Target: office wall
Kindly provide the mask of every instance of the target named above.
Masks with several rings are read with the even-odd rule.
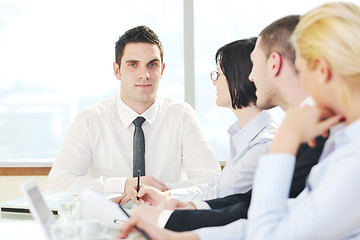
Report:
[[[0,202],[2,202],[14,199],[22,196],[19,186],[24,182],[25,182],[31,179],[35,179],[41,191],[45,191],[45,185],[47,177],[48,176],[0,176]]]

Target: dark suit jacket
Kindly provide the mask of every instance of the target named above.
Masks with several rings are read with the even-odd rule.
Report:
[[[219,226],[225,225],[241,218],[247,218],[247,212],[250,204],[251,196],[251,190],[244,194],[236,194],[221,198],[206,201],[213,210],[175,210],[170,217],[165,227],[166,228],[175,231],[185,231],[197,229],[202,227]],[[311,149],[307,144],[301,144],[296,156],[296,162],[289,197],[294,198],[304,189],[307,177],[312,167],[317,163],[322,151],[326,139],[318,136],[316,147]]]

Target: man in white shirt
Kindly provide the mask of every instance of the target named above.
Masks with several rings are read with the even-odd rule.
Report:
[[[63,146],[55,161],[47,182],[47,189],[70,190],[73,186],[94,188],[96,191],[133,193],[137,184],[133,174],[133,151],[134,119],[140,116],[146,119],[141,127],[144,133],[145,143],[145,170],[146,176],[141,177],[141,184],[152,186],[162,191],[172,188],[187,186],[197,183],[203,183],[214,180],[220,173],[220,167],[206,139],[194,110],[188,104],[157,96],[157,89],[165,67],[162,44],[155,33],[146,26],[140,26],[129,30],[120,37],[116,44],[116,61],[113,65],[115,75],[121,84],[120,94],[82,111],[76,118],[73,123]],[[124,194],[123,204],[130,199]]]

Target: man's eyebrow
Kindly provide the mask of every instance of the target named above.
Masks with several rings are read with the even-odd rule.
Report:
[[[160,59],[156,58],[151,60],[150,59],[149,63],[154,62],[160,62]]]
[[[127,60],[124,62],[129,63],[136,63],[140,61],[136,60]]]

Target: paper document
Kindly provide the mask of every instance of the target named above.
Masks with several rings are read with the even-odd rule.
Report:
[[[117,204],[107,199],[100,194],[89,189],[85,189],[83,193],[81,198],[82,208],[82,217],[85,221],[85,219],[97,219],[102,222],[107,224],[109,228],[120,229],[121,225],[114,222],[114,220],[117,220],[125,222],[129,219],[121,210]],[[130,210],[126,211],[130,214]]]

